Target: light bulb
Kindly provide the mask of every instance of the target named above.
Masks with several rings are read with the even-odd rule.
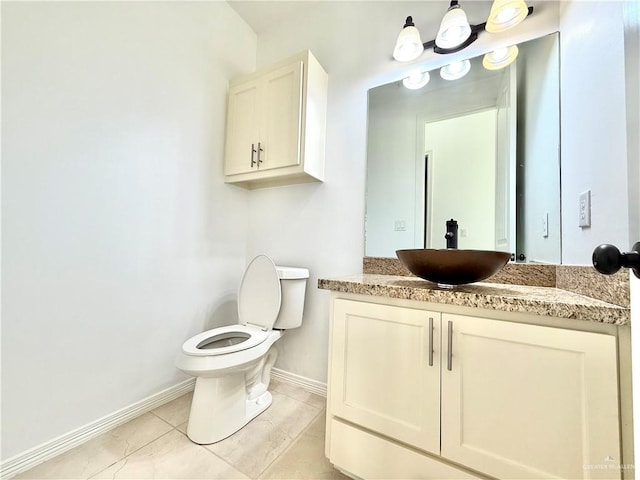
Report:
[[[527,17],[529,13],[528,8],[524,0],[494,0],[490,13],[485,26],[485,31],[492,33],[502,32],[519,24]]]
[[[406,20],[405,24],[399,35],[394,49],[393,56],[394,59],[401,62],[406,62],[414,60],[420,56],[424,49],[422,41],[419,32],[413,23],[411,15]]]
[[[435,41],[437,46],[444,49],[451,49],[459,46],[467,40],[471,34],[471,29],[465,13],[458,5],[452,5],[443,18],[437,35]]]
[[[484,67],[489,70],[497,70],[505,67],[512,63],[516,58],[518,54],[518,47],[514,44],[513,46],[500,48],[486,54],[485,55],[482,62]]]
[[[503,61],[507,58],[508,54],[508,47],[504,47],[494,50],[492,53],[493,60],[499,62],[499,61]]]
[[[464,77],[470,70],[471,66],[470,61],[465,59],[466,60],[457,61],[445,66],[440,69],[440,74],[443,79],[448,80],[455,80]]]
[[[424,72],[418,71],[413,72],[407,77],[403,79],[403,84],[406,88],[411,89],[418,89],[424,87],[428,83],[430,79],[430,74],[426,71]]]

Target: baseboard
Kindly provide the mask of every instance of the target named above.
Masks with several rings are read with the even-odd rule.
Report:
[[[311,393],[325,397],[327,397],[327,384],[276,368],[272,368],[271,373],[272,377],[282,382],[288,383],[299,387]]]
[[[0,464],[0,478],[5,479],[27,470],[39,464],[135,418],[177,398],[194,389],[195,378],[191,378],[108,415],[91,423],[42,444],[6,460]]]

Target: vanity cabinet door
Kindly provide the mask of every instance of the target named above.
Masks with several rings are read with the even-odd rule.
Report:
[[[329,396],[331,414],[429,452],[439,454],[440,445],[440,313],[338,299],[334,303],[330,358],[331,372],[331,386]]]
[[[619,478],[620,457],[616,341],[614,336],[453,315],[443,313],[442,424],[442,456],[476,470],[502,479],[519,478]],[[449,325],[451,325],[452,363],[448,364]]]

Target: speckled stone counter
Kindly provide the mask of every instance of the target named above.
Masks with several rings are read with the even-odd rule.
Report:
[[[451,305],[522,313],[619,325],[628,325],[630,321],[630,309],[557,288],[489,283],[478,283],[460,286],[453,289],[445,289],[416,277],[368,274],[360,274],[332,279],[318,279],[318,288],[340,292],[412,300]]]
[[[514,263],[510,262],[500,271],[483,282],[490,283],[547,287],[555,287],[624,307],[630,307],[630,297],[629,272],[623,269],[612,275],[601,275],[591,266],[558,265],[526,263]],[[371,257],[363,257],[363,273],[368,274],[405,276],[413,276],[397,258]]]

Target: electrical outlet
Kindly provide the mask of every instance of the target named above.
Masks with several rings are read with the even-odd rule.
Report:
[[[591,194],[590,189],[586,191],[581,193],[579,197],[579,228],[591,227]]]
[[[548,212],[545,212],[544,216],[543,214],[542,234],[543,237],[546,238],[549,236],[548,225],[548,216],[549,216]]]
[[[397,231],[406,231],[406,222],[403,220],[396,220],[394,223],[394,230]]]

